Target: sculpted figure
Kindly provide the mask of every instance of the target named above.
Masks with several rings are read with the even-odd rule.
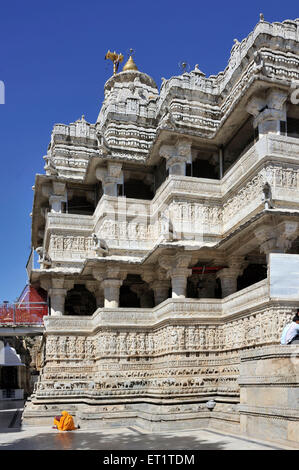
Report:
[[[264,203],[265,207],[265,209],[270,209],[274,208],[272,198],[271,186],[270,185],[268,182],[266,182],[263,187],[263,194],[262,199]]]
[[[94,232],[92,235],[94,249],[99,256],[106,256],[107,253],[108,255],[108,246],[104,239],[99,239],[97,235]]]

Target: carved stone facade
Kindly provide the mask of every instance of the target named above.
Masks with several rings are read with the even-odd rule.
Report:
[[[299,297],[274,296],[271,287],[271,255],[275,253],[298,254],[299,224],[299,109],[293,98],[293,82],[299,78],[299,20],[271,24],[261,19],[251,34],[240,43],[235,41],[227,68],[216,76],[207,77],[198,69],[163,81],[160,92],[152,78],[136,69],[126,69],[110,78],[104,86],[105,98],[96,123],[91,125],[83,117],[71,125],[55,124],[46,158],[45,175],[36,175],[32,216],[32,246],[39,254],[40,269],[31,269],[30,281],[49,292],[50,314],[45,321],[43,368],[34,392],[24,411],[24,423],[49,422],[61,406],[71,410],[83,426],[136,423],[149,429],[170,429],[212,424],[233,431],[240,431],[240,357],[245,352],[278,344],[282,330],[298,307]],[[205,406],[211,399],[216,402],[213,410]]]

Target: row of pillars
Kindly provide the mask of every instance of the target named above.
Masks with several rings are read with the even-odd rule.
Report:
[[[285,123],[285,128],[287,118],[286,109],[287,91],[271,88],[266,95],[260,96],[254,96],[250,98],[246,106],[246,111],[253,116],[253,126],[259,136],[267,134],[280,134],[286,132],[281,130],[281,123]],[[159,150],[159,155],[166,159],[166,168],[170,175],[186,175],[186,164],[192,163],[192,139],[184,137],[177,140],[176,144],[163,144]],[[121,162],[107,161],[107,167],[98,167],[95,173],[98,180],[102,182],[103,192],[105,195],[118,197],[118,186],[124,184],[124,178],[122,164]],[[66,184],[62,182],[52,182],[52,189],[46,185],[43,189],[44,194],[49,197],[50,206],[52,212],[61,212],[62,204],[67,202],[66,188]],[[223,157],[222,148],[219,148],[218,159],[219,157],[220,179],[223,175]]]
[[[162,259],[164,265],[168,270],[164,270],[158,269],[157,274],[157,279],[153,279],[152,275],[143,277],[147,284],[133,284],[131,287],[132,291],[136,293],[140,300],[140,305],[145,308],[151,306],[149,295],[150,289],[154,292],[154,297],[155,305],[158,305],[169,297],[169,292],[170,286],[172,291],[171,298],[182,298],[186,297],[187,283],[187,278],[192,275],[192,270],[185,266],[175,266],[175,264],[187,264],[189,260],[189,256],[168,258],[166,262]],[[109,269],[106,272],[94,270],[93,274],[97,281],[87,281],[85,285],[95,296],[98,307],[111,308],[119,308],[120,288],[127,274],[120,271],[115,271],[109,275]],[[64,278],[53,278],[46,282],[42,282],[42,286],[47,290],[51,301],[51,315],[57,316],[64,314],[64,306],[67,292],[74,287],[74,281],[65,280]],[[224,296],[228,295],[236,291],[236,285],[239,272],[237,268],[233,264],[230,268],[226,268],[219,272]]]
[[[159,265],[156,271],[146,270],[140,275],[147,284],[136,284],[131,287],[138,296],[142,307],[150,307],[148,299],[150,289],[154,291],[155,306],[168,298],[170,286],[172,290],[172,299],[186,297],[187,279],[192,275],[192,271],[189,267],[192,261],[192,255],[184,253],[179,253],[175,255],[162,255],[159,259]],[[93,270],[94,281],[85,281],[86,288],[95,294],[98,307],[113,308],[119,308],[120,287],[128,274],[117,267],[109,267]],[[290,247],[292,242],[298,235],[298,222],[292,221],[284,221],[277,225],[267,224],[262,225],[254,231],[254,238],[259,241],[260,250],[265,256],[268,263],[270,253],[285,253]],[[225,267],[218,271],[216,275],[221,282],[222,298],[237,292],[237,280],[248,264],[243,256],[230,256],[225,263]],[[41,286],[47,290],[51,299],[51,315],[63,315],[65,299],[68,290],[72,289],[75,281],[70,281],[63,278],[56,278],[43,282]]]

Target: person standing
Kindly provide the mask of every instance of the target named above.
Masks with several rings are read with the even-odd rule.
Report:
[[[293,317],[292,322],[287,324],[284,328],[282,332],[281,339],[281,344],[285,345],[292,344],[299,344],[299,310],[298,308],[296,315]]]

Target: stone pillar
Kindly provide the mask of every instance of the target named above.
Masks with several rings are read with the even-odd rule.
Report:
[[[172,298],[182,297],[186,297],[187,279],[192,273],[192,269],[180,268],[174,268],[171,272],[172,294]]]
[[[254,232],[255,237],[256,237],[260,244],[260,251],[266,255],[267,265],[269,260],[269,253],[284,253],[290,248],[292,243],[298,235],[298,222],[294,221],[284,221],[277,225],[270,224],[264,224],[257,228]]]
[[[120,287],[126,274],[120,271],[118,267],[114,267],[110,266],[105,268],[104,267],[98,268],[93,269],[92,273],[95,279],[97,279],[98,283],[97,287],[94,287],[97,301],[97,305],[100,307],[104,306],[104,308],[119,308],[119,299]]]
[[[53,189],[53,191],[49,198],[50,208],[51,206],[51,212],[61,213],[62,211],[62,202],[66,202],[67,198],[66,193],[66,184],[53,181],[52,185]]]
[[[164,281],[162,281],[156,280],[158,281],[154,281],[151,285],[152,290],[153,288],[154,293],[155,305],[159,304],[168,298],[169,294],[169,290],[170,284],[168,280]]]
[[[182,297],[186,297],[187,279],[192,273],[192,270],[187,268],[191,260],[191,255],[180,253],[172,256],[162,256],[159,259],[159,263],[161,268],[165,269],[167,273],[167,277],[171,279],[172,291],[172,298]]]
[[[117,187],[119,184],[123,184],[123,177],[122,164],[117,162],[108,162],[107,169],[100,167],[96,169],[96,176],[98,180],[102,181],[103,190],[103,194],[106,195],[116,197],[118,196],[118,191]]]
[[[122,280],[116,279],[105,279],[102,284],[104,289],[104,307],[107,308],[118,308],[119,306],[119,301],[120,287],[122,284]]]
[[[223,298],[237,291],[237,279],[239,275],[239,271],[237,270],[233,270],[229,268],[223,268],[216,276],[220,279],[221,283],[222,296]]]
[[[285,90],[271,89],[270,90],[266,98],[254,96],[250,99],[246,107],[247,111],[254,116],[254,128],[258,128],[259,137],[260,136],[271,133],[277,134],[284,133],[281,129],[281,122],[286,123],[286,101],[288,94]]]
[[[64,315],[65,297],[66,299],[67,290],[62,288],[52,288],[49,290],[49,294],[51,301],[51,308],[50,312],[51,316],[60,316]]]
[[[185,176],[186,172],[186,163],[192,163],[191,144],[191,140],[184,138],[183,139],[179,139],[175,145],[162,145],[160,149],[159,154],[166,159],[166,167],[169,171],[169,175],[181,175]]]
[[[62,278],[54,278],[51,283],[52,287],[48,291],[51,301],[51,308],[50,312],[51,316],[60,316],[64,315],[65,299],[68,291],[73,287],[74,283],[73,281],[67,281]]]
[[[221,284],[222,296],[223,298],[236,292],[237,290],[237,279],[242,273],[246,265],[243,257],[233,257],[228,260],[228,267],[220,270],[217,274],[217,278],[220,278]]]

